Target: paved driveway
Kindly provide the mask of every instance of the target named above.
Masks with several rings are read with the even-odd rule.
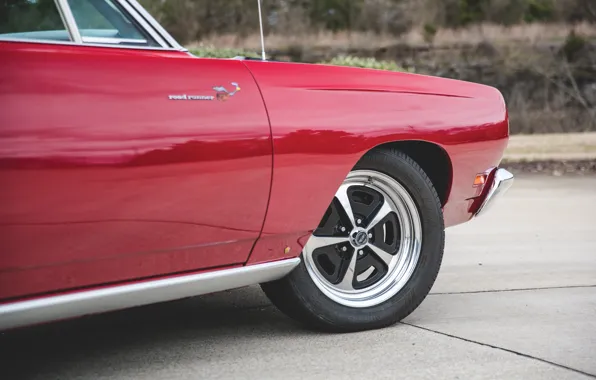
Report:
[[[596,178],[521,176],[502,203],[481,219],[449,230],[444,266],[433,291],[420,308],[402,323],[387,329],[361,333],[337,335],[315,333],[297,326],[273,308],[256,286],[213,295],[14,332],[0,336],[0,361],[4,379],[284,379],[569,379],[596,378]]]

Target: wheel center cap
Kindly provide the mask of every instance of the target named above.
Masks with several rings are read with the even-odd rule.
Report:
[[[350,239],[351,244],[355,247],[359,248],[367,244],[368,242],[368,235],[365,230],[359,230],[352,233]]]

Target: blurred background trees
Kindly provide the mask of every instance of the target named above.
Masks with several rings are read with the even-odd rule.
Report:
[[[267,31],[271,33],[289,35],[308,31],[365,32],[399,35],[414,27],[425,26],[429,29],[457,28],[477,23],[496,23],[504,25],[539,22],[596,22],[596,0],[263,0]],[[176,38],[183,42],[199,40],[208,35],[232,33],[244,36],[257,32],[256,0],[142,0],[143,4],[155,15]]]

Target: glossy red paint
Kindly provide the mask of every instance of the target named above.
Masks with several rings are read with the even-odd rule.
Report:
[[[338,187],[351,169],[366,152],[387,142],[406,141],[426,141],[440,146],[449,156],[452,166],[452,186],[444,211],[447,227],[468,221],[472,217],[471,198],[479,196],[472,184],[476,174],[499,164],[508,139],[508,119],[504,100],[496,89],[482,85],[427,76],[330,66],[249,61],[245,62],[257,79],[269,111],[274,143],[274,172],[271,198],[263,233],[274,236],[292,234],[299,236],[315,228]],[[256,246],[249,262],[255,263],[273,259],[267,247]],[[300,249],[300,245],[295,239],[286,239],[293,252]]]
[[[315,228],[338,187],[352,167],[368,151],[382,145],[402,141],[424,141],[439,146],[448,156],[452,167],[450,193],[443,210],[448,227],[470,220],[479,189],[472,186],[476,174],[498,165],[508,139],[507,111],[501,94],[491,87],[425,76],[329,66],[249,61],[198,59],[184,53],[60,45],[0,42],[0,105],[0,205],[0,299],[141,279],[226,265],[259,263],[298,256],[311,231]],[[239,83],[242,91],[225,101],[172,101],[168,94],[216,95],[212,86],[230,86],[230,81]]]
[[[252,75],[240,61],[199,59],[184,53],[29,43],[0,42],[0,127],[0,247],[0,299],[142,278],[245,262],[261,230],[269,194],[272,166],[270,129],[263,101]],[[234,87],[229,82],[237,82],[242,89],[227,101],[171,100],[167,96],[180,94],[215,96],[214,86]]]

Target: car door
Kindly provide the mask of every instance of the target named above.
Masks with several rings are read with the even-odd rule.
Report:
[[[72,31],[67,31],[52,0],[24,1],[14,12],[29,9],[43,20],[20,25],[12,13],[13,30],[0,29],[0,167],[0,299],[4,299],[244,263],[260,233],[266,211],[272,172],[272,152],[267,114],[256,83],[241,60],[200,59],[182,51],[164,48],[135,21],[134,14],[111,0],[69,0],[83,43],[71,43]]]

